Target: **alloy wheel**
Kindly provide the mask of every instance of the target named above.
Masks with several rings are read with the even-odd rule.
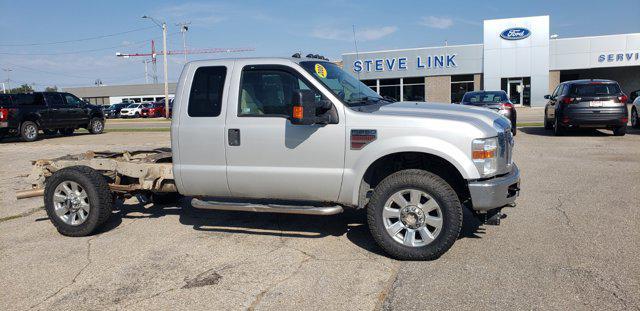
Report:
[[[392,195],[386,202],[383,209],[383,220],[384,226],[388,234],[397,242],[406,246],[413,247],[420,247],[429,244],[435,240],[441,232],[443,224],[443,215],[441,207],[433,197],[424,191],[415,189],[403,189]]]
[[[91,208],[89,202],[86,190],[77,183],[73,181],[63,181],[54,190],[53,200],[55,212],[59,219],[60,219],[67,224],[75,226],[79,225],[85,222],[89,214]]]

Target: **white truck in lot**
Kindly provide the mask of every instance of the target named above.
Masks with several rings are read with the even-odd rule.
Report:
[[[61,234],[72,236],[89,235],[108,219],[115,198],[136,196],[143,201],[163,198],[174,193],[192,197],[191,206],[203,209],[324,215],[338,214],[348,207],[365,209],[373,239],[393,258],[427,260],[439,257],[454,244],[462,227],[463,208],[467,208],[491,224],[499,223],[502,207],[514,205],[519,192],[519,169],[512,160],[513,140],[510,121],[490,110],[457,105],[416,102],[398,102],[382,97],[334,64],[321,57],[295,55],[291,58],[262,58],[230,59],[190,62],[183,69],[177,88],[171,132],[171,149],[123,152],[90,152],[53,159],[35,161],[31,176],[33,188],[18,193],[19,198],[43,195],[48,216]]]

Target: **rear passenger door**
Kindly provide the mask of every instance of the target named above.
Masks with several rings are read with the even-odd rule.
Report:
[[[44,99],[46,103],[46,108],[40,111],[42,116],[41,127],[56,127],[64,125],[64,121],[68,118],[67,113],[67,109],[63,99],[59,93],[44,93]]]
[[[233,66],[231,62],[224,65],[216,65],[196,67],[192,65],[185,68],[181,78],[180,88],[176,92],[177,109],[179,109],[172,123],[172,144],[174,173],[180,193],[190,195],[217,196],[230,196],[227,180],[225,146],[225,121],[226,105],[228,94],[228,86]]]

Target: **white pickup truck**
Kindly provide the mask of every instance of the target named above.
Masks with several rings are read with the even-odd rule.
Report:
[[[462,227],[463,208],[467,208],[491,224],[499,223],[503,206],[514,206],[519,192],[519,171],[512,159],[513,139],[509,120],[489,110],[457,105],[416,102],[398,102],[382,97],[336,65],[321,58],[295,56],[291,58],[258,58],[193,61],[184,66],[177,88],[171,132],[171,149],[125,152],[91,152],[35,162],[32,174],[33,188],[17,194],[19,198],[43,195],[48,216],[61,234],[72,236],[89,235],[109,218],[114,198],[136,196],[142,201],[162,198],[173,192],[192,197],[191,204],[194,208],[317,215],[330,215],[342,212],[344,208],[366,209],[370,230],[376,242],[393,258],[427,260],[439,257],[454,244]]]

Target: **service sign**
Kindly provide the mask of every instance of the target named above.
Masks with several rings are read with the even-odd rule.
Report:
[[[531,31],[525,28],[509,28],[500,33],[500,37],[506,40],[521,40],[526,38],[530,36],[531,35]]]

